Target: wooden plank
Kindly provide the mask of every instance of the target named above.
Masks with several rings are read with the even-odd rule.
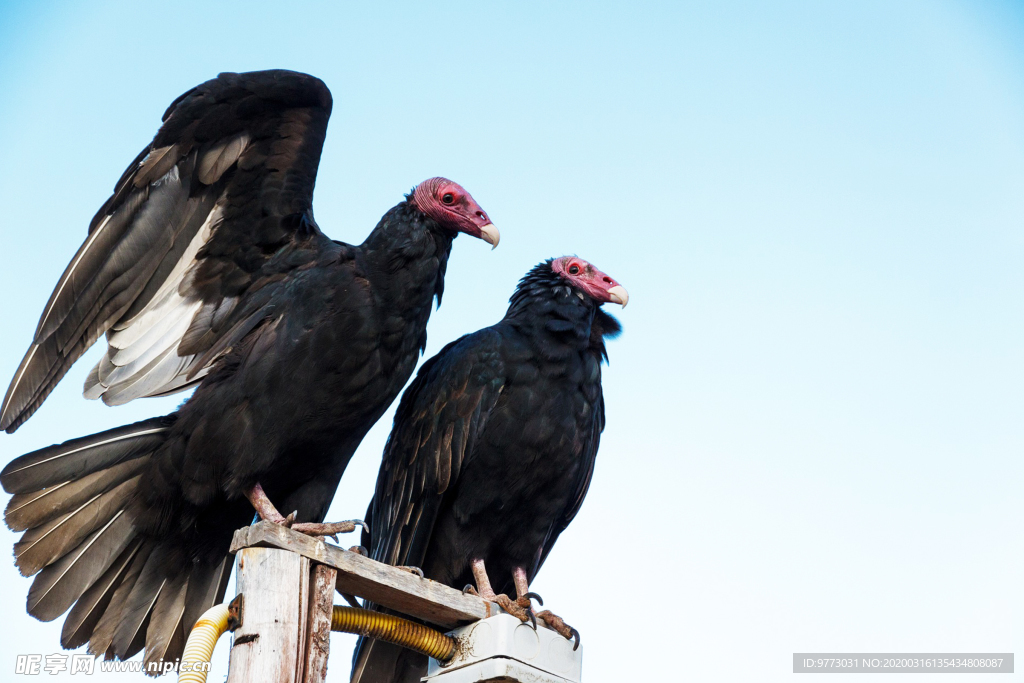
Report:
[[[288,550],[320,563],[328,565],[337,570],[337,590],[364,598],[389,609],[448,628],[482,619],[502,612],[495,604],[428,579],[422,579],[408,572],[378,562],[270,522],[264,521],[236,531],[231,546],[231,553],[245,548],[268,547]]]
[[[295,655],[295,682],[300,683],[304,680],[305,653],[308,645],[309,629],[310,581],[314,564],[307,558],[302,558],[304,562],[300,563],[300,575],[298,579],[298,617],[297,621],[298,637]]]
[[[310,583],[308,617],[308,634],[306,638],[306,651],[304,671],[302,679],[304,683],[323,683],[326,677],[329,652],[331,625],[337,570],[324,564],[317,563],[313,567],[313,573]]]
[[[234,631],[227,683],[297,683],[303,662],[300,656],[303,634],[300,629],[308,605],[309,559],[293,553],[271,548],[249,548],[237,553],[237,591],[244,596],[245,603],[242,624]]]

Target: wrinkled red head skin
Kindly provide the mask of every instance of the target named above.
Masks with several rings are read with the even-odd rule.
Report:
[[[570,256],[556,258],[551,264],[552,270],[596,301],[603,303],[615,303],[625,306],[628,298],[625,288],[612,278],[581,258]]]
[[[493,245],[497,243],[497,233],[487,215],[468,192],[457,183],[442,177],[433,177],[419,184],[409,198],[409,202],[447,229],[465,233],[484,240]]]

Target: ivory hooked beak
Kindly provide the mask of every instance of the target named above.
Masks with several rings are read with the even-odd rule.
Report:
[[[497,247],[500,240],[500,234],[496,227],[491,223],[489,223],[480,227],[481,238],[492,246],[492,250]]]
[[[616,285],[608,289],[607,293],[611,302],[618,304],[625,308],[629,299],[628,293],[625,288],[620,285]]]

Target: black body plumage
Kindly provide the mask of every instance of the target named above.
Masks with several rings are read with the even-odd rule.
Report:
[[[535,267],[519,283],[503,321],[453,342],[424,364],[400,401],[367,517],[371,532],[363,538],[373,558],[390,564],[420,566],[426,577],[459,588],[474,582],[470,563],[475,557],[484,560],[495,591],[513,594],[512,568],[523,567],[532,581],[559,536],[575,516],[587,492],[605,419],[600,364],[606,357],[604,338],[619,333],[619,323],[555,272],[548,261]],[[425,674],[426,658],[380,642],[362,639],[354,657],[353,682],[371,683],[415,681]]]
[[[84,350],[106,332],[110,346],[85,387],[112,403],[199,386],[176,413],[57,445],[17,458],[0,473],[0,483],[14,495],[5,515],[9,526],[26,532],[14,551],[22,574],[38,574],[29,593],[28,613],[49,621],[68,611],[61,642],[67,648],[88,643],[90,652],[126,659],[146,647],[146,662],[179,657],[187,633],[201,612],[221,599],[232,564],[227,552],[233,530],[252,522],[254,510],[243,494],[258,481],[283,513],[298,510],[297,521],[322,521],[346,466],[359,443],[410,377],[426,341],[425,329],[435,297],[439,300],[454,234],[405,200],[387,212],[361,246],[332,241],[321,233],[312,216],[313,185],[331,106],[330,91],[317,79],[290,71],[222,75],[182,95],[168,110],[155,140],[129,167],[91,225],[89,237],[59,283],[43,315],[34,342],[7,392],[1,426],[11,432],[27,419]]]

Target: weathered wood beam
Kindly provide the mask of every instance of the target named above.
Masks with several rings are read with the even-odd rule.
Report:
[[[309,593],[310,559],[275,549],[249,548],[238,554],[236,583],[244,601],[242,622],[233,635],[227,683],[249,683],[260,681],[279,683],[301,683]]]
[[[270,522],[264,521],[235,531],[230,551],[235,553],[244,548],[267,547],[288,550],[314,561],[337,569],[336,587],[338,591],[362,597],[386,608],[448,628],[490,617],[502,611],[495,604],[436,582],[370,559]]]
[[[308,617],[309,623],[303,683],[323,683],[326,676],[329,651],[331,626],[337,570],[324,564],[314,564],[310,585]]]

